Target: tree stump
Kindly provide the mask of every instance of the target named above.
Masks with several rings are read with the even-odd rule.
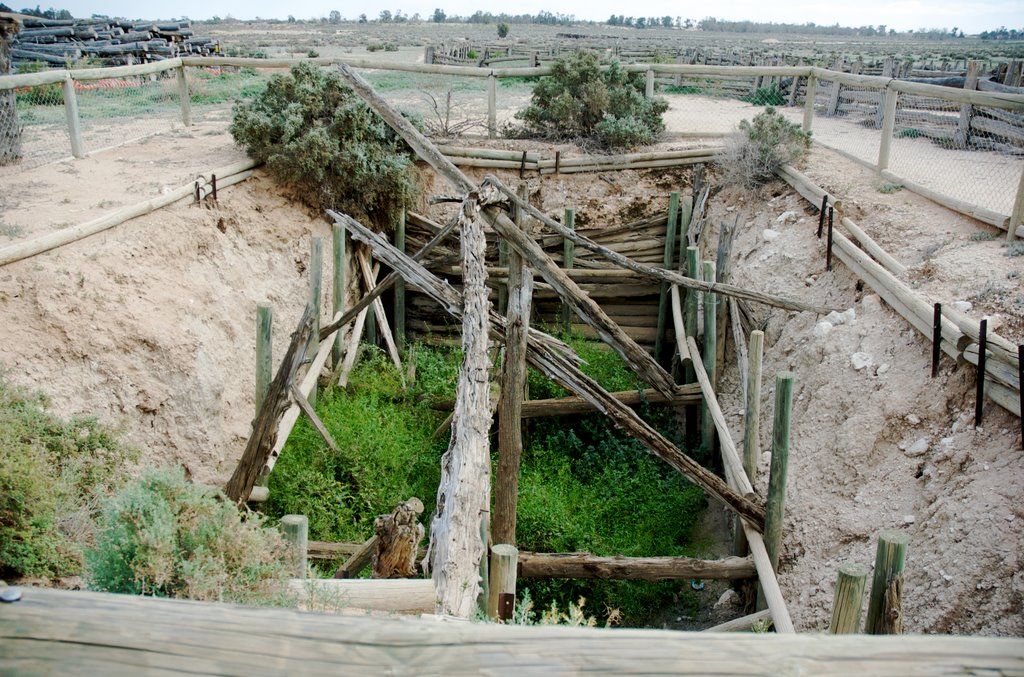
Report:
[[[16,95],[14,89],[0,91],[0,166],[9,165],[19,160],[22,155],[22,148],[21,129],[16,104]],[[13,38],[20,28],[20,23],[12,18],[0,17],[0,75],[5,75],[11,73],[12,57],[12,44]]]
[[[413,497],[397,506],[392,513],[379,516],[375,521],[374,526],[378,539],[373,564],[373,578],[408,578],[416,576],[415,561],[419,546],[424,534],[424,527],[418,522],[418,518],[425,508],[419,498]]]

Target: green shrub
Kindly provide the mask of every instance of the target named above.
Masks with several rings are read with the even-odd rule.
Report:
[[[771,180],[780,166],[798,161],[810,146],[811,134],[802,130],[801,125],[789,121],[770,106],[749,121],[743,120],[740,124],[740,131],[728,140],[717,161],[722,170],[726,183],[738,183],[753,187]]]
[[[386,227],[400,208],[410,204],[414,194],[411,157],[404,144],[380,118],[368,108],[337,74],[306,63],[294,66],[289,74],[274,76],[261,94],[236,105],[230,130],[236,141],[245,148],[250,157],[263,162],[277,181],[296,190],[305,201],[316,209],[330,208],[346,212],[358,219],[369,219],[380,227]]]
[[[97,496],[115,483],[118,472],[134,459],[134,454],[93,418],[76,418],[66,422],[46,412],[44,398],[13,386],[0,377],[0,575],[19,575],[40,576],[78,574],[82,561],[82,545],[91,539],[90,518]]]
[[[505,22],[502,22],[497,24],[497,33],[498,37],[502,39],[507,37],[510,29],[509,24]]]
[[[613,62],[603,72],[596,53],[581,50],[554,63],[552,76],[541,79],[534,88],[531,104],[515,114],[523,123],[523,128],[513,131],[516,135],[594,143],[604,148],[627,148],[653,143],[664,128],[662,116],[669,106],[663,99],[645,99],[642,75],[627,73],[617,62]]]
[[[745,101],[757,106],[780,106],[786,104],[786,96],[776,87],[768,87],[764,88],[758,88],[752,95],[740,98]]]
[[[97,528],[96,546],[86,552],[87,580],[91,589],[109,592],[244,603],[282,603],[287,599],[283,541],[276,529],[266,527],[255,513],[243,513],[217,490],[188,482],[180,469],[150,469],[105,502]]]

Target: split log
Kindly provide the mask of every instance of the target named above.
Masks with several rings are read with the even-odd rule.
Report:
[[[424,527],[417,521],[424,509],[423,503],[417,498],[413,497],[397,506],[392,513],[379,516],[374,523],[377,541],[373,564],[373,578],[410,578],[416,576],[415,561],[420,543],[424,535]]]
[[[553,554],[520,551],[518,563],[519,577],[539,579],[561,578],[572,579],[630,580],[656,581],[690,579],[721,580],[741,580],[756,576],[756,570],[750,557],[730,557],[720,560],[704,560],[685,557],[599,557],[586,552]]]
[[[590,402],[598,411],[607,414],[618,426],[643,443],[655,455],[692,480],[756,526],[763,525],[764,512],[762,508],[730,487],[726,483],[682,452],[630,409],[614,398],[596,382],[579,369],[580,359],[568,346],[547,334],[531,328],[529,333],[528,360],[533,366],[560,385]],[[353,238],[368,244],[376,257],[440,304],[444,310],[457,319],[463,316],[463,304],[460,296],[452,287],[396,249],[383,238],[350,217],[331,212],[333,216],[339,219],[351,230]],[[490,318],[492,335],[500,341],[505,335],[505,319],[492,312]]]
[[[289,591],[297,597],[300,603],[313,609],[340,612],[378,611],[396,614],[428,614],[434,611],[434,586],[429,579],[400,579],[394,580],[380,579],[302,579],[289,581]]]

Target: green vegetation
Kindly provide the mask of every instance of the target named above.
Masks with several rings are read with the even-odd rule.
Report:
[[[96,546],[86,552],[87,579],[91,589],[109,592],[244,603],[282,604],[287,600],[286,583],[288,572],[283,562],[284,544],[277,530],[266,526],[254,513],[242,513],[217,490],[189,482],[181,469],[146,470],[141,478],[129,482],[114,496],[105,501],[97,527]]]
[[[876,185],[878,192],[885,194],[890,194],[898,192],[904,188],[902,184],[885,181],[881,181]]]
[[[1008,257],[1019,257],[1024,256],[1024,242],[1014,242],[1008,246],[1005,255]]]
[[[969,236],[970,241],[991,241],[997,239],[998,236],[995,233],[986,231],[981,231],[973,233]]]
[[[740,124],[740,132],[729,139],[717,161],[723,172],[723,177],[727,183],[737,183],[753,187],[772,179],[780,166],[798,161],[810,146],[811,134],[804,131],[799,124],[788,121],[772,107],[768,107],[751,121],[743,120]]]
[[[0,378],[0,575],[50,576],[78,574],[82,564],[82,545],[91,538],[90,519],[99,496],[117,482],[118,475],[136,456],[93,418],[75,418],[65,421],[47,412],[45,398],[14,386]]]
[[[508,130],[514,135],[591,143],[607,149],[626,148],[653,143],[664,128],[662,116],[668,108],[667,102],[658,98],[644,98],[644,81],[642,75],[628,73],[615,61],[603,70],[596,53],[580,50],[554,63],[552,75],[541,79],[534,88],[531,104],[516,114],[516,118],[523,121],[523,127]]]
[[[508,23],[504,22],[500,22],[497,26],[497,32],[498,38],[503,39],[507,37],[509,33],[510,28]]]
[[[391,215],[412,201],[414,193],[411,156],[404,144],[381,119],[370,110],[341,79],[340,75],[305,63],[294,66],[288,75],[274,75],[262,93],[235,106],[230,131],[252,158],[266,163],[266,167],[280,183],[298,190],[305,201],[316,209],[337,209],[384,227],[391,222]]]
[[[371,536],[373,519],[412,495],[422,498],[429,516],[435,505],[440,456],[447,447],[447,437],[431,439],[447,413],[428,409],[426,402],[454,397],[460,356],[457,350],[413,346],[409,355],[416,368],[416,382],[403,390],[398,373],[384,356],[376,351],[355,370],[346,391],[330,390],[320,395],[317,411],[340,448],[340,454],[331,453],[317,433],[304,420],[296,427],[271,476],[267,513],[276,518],[290,512],[309,516],[311,540],[362,541]],[[518,544],[522,549],[551,552],[586,550],[603,555],[706,555],[692,541],[693,529],[705,503],[702,492],[600,416],[596,414],[530,421],[520,480]],[[535,581],[522,583],[540,609],[569,607],[585,597],[589,613],[604,617],[619,608],[628,624],[641,624],[655,607],[680,590],[678,584],[593,581]],[[584,369],[611,391],[642,387],[614,353],[592,342],[574,338],[569,341],[586,361]],[[640,407],[643,416],[676,443],[681,442],[674,414],[666,408]],[[566,392],[536,372],[529,373],[530,398],[560,397]]]
[[[781,106],[786,104],[786,97],[776,86],[768,87],[758,88],[751,96],[741,97],[741,100],[749,102],[756,106]]]

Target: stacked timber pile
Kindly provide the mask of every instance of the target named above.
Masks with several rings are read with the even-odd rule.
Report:
[[[99,58],[107,65],[116,65],[156,61],[186,55],[206,56],[219,52],[218,43],[212,38],[195,36],[190,21],[162,23],[133,21],[106,18],[61,20],[36,18],[24,18],[22,30],[17,34],[13,46],[13,57],[16,64],[39,62],[65,67],[84,58]]]

